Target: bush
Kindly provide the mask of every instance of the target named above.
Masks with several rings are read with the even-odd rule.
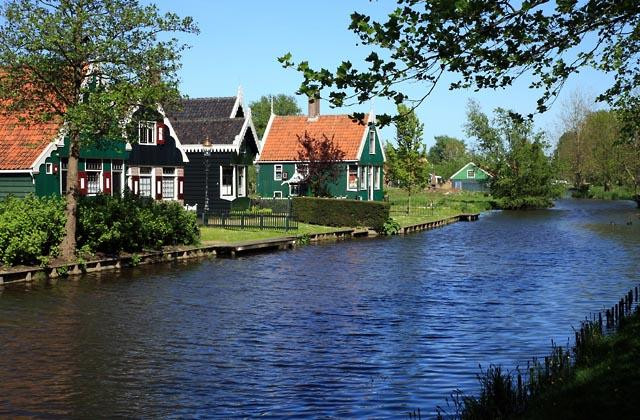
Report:
[[[364,201],[322,198],[301,197],[296,197],[292,199],[292,209],[294,217],[301,222],[320,225],[335,226],[363,226],[372,228],[378,231],[382,230],[385,223],[389,218],[390,207],[389,203],[370,201]]]
[[[88,251],[116,254],[122,251],[133,252],[148,248],[158,248],[165,245],[192,244],[198,241],[199,233],[195,213],[186,211],[176,202],[155,202],[151,199],[137,198],[130,196],[123,197],[98,196],[81,198],[78,205],[77,246]],[[65,218],[64,214],[65,200],[61,198],[40,198],[29,196],[24,199],[8,198],[0,202],[0,263],[8,265],[45,263],[58,254],[58,246],[64,235]]]
[[[32,264],[39,262],[45,262],[47,256],[56,256],[58,252],[58,246],[64,235],[64,211],[65,201],[60,198],[38,198],[30,195],[23,199],[8,197],[0,202],[0,262],[7,265]]]

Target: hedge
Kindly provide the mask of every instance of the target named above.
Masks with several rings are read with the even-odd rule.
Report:
[[[294,216],[298,221],[311,224],[334,226],[348,226],[352,227],[361,226],[372,228],[379,231],[382,230],[384,223],[389,219],[390,204],[385,202],[351,200],[322,198],[300,197],[294,197],[292,200],[292,211]]]

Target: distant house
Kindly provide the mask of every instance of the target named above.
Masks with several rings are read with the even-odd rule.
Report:
[[[474,162],[470,162],[464,166],[450,177],[450,181],[452,182],[453,188],[466,191],[489,191],[489,184],[493,175],[478,166]]]
[[[340,166],[340,174],[336,182],[328,187],[333,197],[366,200],[382,200],[384,195],[383,189],[385,156],[375,123],[375,115],[371,112],[364,123],[356,122],[348,115],[320,115],[319,100],[310,100],[309,105],[309,114],[305,116],[279,116],[272,114],[266,128],[259,157],[256,164],[258,171],[257,188],[259,196],[269,198],[283,198],[308,194],[303,183],[305,168],[308,162],[298,161],[299,137],[306,132],[313,137],[319,138],[324,135],[331,139],[346,155]]]
[[[205,211],[205,195],[208,201],[207,211],[216,212],[229,210],[234,199],[248,196],[247,179],[247,170],[254,160],[259,148],[259,141],[252,121],[250,109],[244,105],[241,88],[236,96],[211,98],[195,98],[182,100],[180,108],[166,113],[189,160],[184,167],[184,201],[186,205],[197,206],[197,212]],[[210,147],[204,147],[205,139],[210,143]]]

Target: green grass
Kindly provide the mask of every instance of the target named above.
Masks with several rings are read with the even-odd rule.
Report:
[[[331,232],[347,228],[341,228],[313,225],[302,223],[298,223],[299,228],[296,230],[282,231],[284,230],[252,230],[228,229],[213,227],[201,227],[200,229],[202,242],[212,242],[212,241],[229,243],[243,241],[267,239],[290,236]]]
[[[404,226],[437,220],[454,216],[463,213],[479,213],[492,208],[492,197],[483,193],[462,191],[457,192],[427,191],[415,193],[410,197],[405,190],[394,188],[388,188],[387,192],[391,206],[391,217]]]
[[[534,400],[523,417],[527,419],[549,418],[566,419],[595,418],[612,418],[617,419],[638,418],[640,389],[640,315],[637,311],[618,332],[609,336],[602,336],[591,345],[589,362],[576,366],[575,372],[567,383],[554,388]]]
[[[609,191],[604,191],[604,187],[600,186],[591,186],[588,193],[590,198],[594,199],[611,200],[634,200],[635,195],[634,191],[630,188],[625,187],[621,186],[615,186]]]

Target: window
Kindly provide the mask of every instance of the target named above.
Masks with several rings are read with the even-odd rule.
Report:
[[[222,167],[221,176],[221,196],[233,196],[233,167],[229,166],[224,166],[226,167]]]
[[[348,178],[347,189],[353,191],[357,191],[358,187],[358,166],[356,165],[348,165]]]
[[[245,195],[245,167],[243,166],[238,166],[236,167],[237,177],[237,185],[238,197],[244,197]]]
[[[282,198],[282,191],[275,191],[273,192],[273,196],[274,200],[276,198]]]
[[[155,129],[155,122],[151,121],[140,121],[139,124],[139,144],[155,144],[155,139],[156,141],[155,134],[156,130]]]
[[[162,187],[162,198],[165,200],[172,200],[176,198],[175,193],[175,168],[163,168]]]
[[[381,174],[381,167],[375,167],[374,170],[374,186],[375,190],[380,190]]]
[[[289,184],[289,195],[292,196],[298,196],[299,194],[300,189],[299,184]]]
[[[295,166],[296,172],[297,172],[304,177],[306,177],[308,173],[308,164],[296,164]]]
[[[87,173],[87,193],[91,195],[92,194],[98,194],[101,190],[101,182],[102,161],[85,161],[85,169]]]
[[[150,167],[142,167],[138,170],[140,171],[139,184],[139,195],[143,197],[152,197],[152,171]]]
[[[52,174],[53,172],[53,164],[51,163],[46,163],[46,174]]]
[[[369,152],[370,154],[374,154],[376,153],[375,146],[375,132],[372,128],[369,133]]]
[[[62,161],[61,164],[61,169],[63,170],[67,170],[68,168],[68,162],[66,161]]]
[[[475,170],[467,170],[467,178],[475,178]]]
[[[114,163],[116,162],[112,163],[112,171],[122,171],[123,169],[123,163]]]
[[[360,170],[360,189],[362,190],[366,190],[367,188],[367,167],[361,167]]]
[[[283,165],[274,165],[274,180],[281,181],[282,179],[283,169]]]

